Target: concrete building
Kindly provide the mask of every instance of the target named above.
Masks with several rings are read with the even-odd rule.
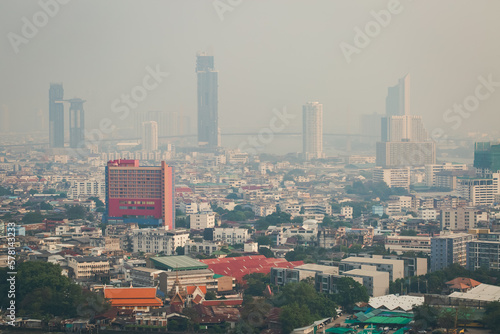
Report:
[[[337,275],[339,274],[339,267],[314,264],[305,264],[292,268],[271,268],[270,276],[272,284],[281,285],[285,285],[289,283],[298,282],[304,279],[309,278],[315,278],[316,274]]]
[[[64,105],[58,102],[63,100],[64,96],[64,92],[62,83],[51,83],[49,91],[49,146],[52,148],[64,148]]]
[[[453,208],[445,209],[441,210],[441,230],[460,231],[467,231],[471,229],[475,229],[477,226],[477,218],[478,210],[474,208],[470,207],[460,207],[452,209]]]
[[[431,238],[431,271],[436,271],[441,270],[454,263],[457,263],[462,266],[465,266],[467,262],[467,243],[475,238],[473,235],[465,233],[443,233],[439,236]]]
[[[396,252],[397,254],[401,254],[405,252],[422,252],[426,254],[431,254],[431,237],[410,236],[390,235],[389,237],[388,235],[385,244],[385,249]]]
[[[139,166],[139,160],[114,160],[107,163],[106,170],[106,213],[103,221],[110,223],[137,222],[140,224],[154,226],[161,226],[165,229],[171,230],[175,228],[175,215],[174,174],[173,167],[169,167],[163,160],[160,167],[143,167]]]
[[[376,270],[375,266],[366,265],[362,265],[360,269],[355,269],[344,272],[342,274],[347,277],[358,278],[362,279],[363,285],[367,290],[368,294],[373,297],[376,297],[386,295],[389,293],[389,278],[390,274],[388,272],[380,271]]]
[[[425,181],[427,186],[432,187],[439,187],[437,179],[437,174],[446,171],[467,171],[467,164],[446,163],[441,164],[431,164],[425,165]]]
[[[105,257],[81,256],[77,256],[68,258],[68,265],[73,271],[75,279],[88,279],[103,275],[108,275],[109,273],[110,265],[108,259]]]
[[[220,133],[218,123],[218,73],[215,69],[214,64],[214,57],[203,52],[197,54],[196,70],[197,76],[197,89],[198,111],[198,141],[199,145],[214,148],[220,146]]]
[[[323,105],[318,102],[309,102],[303,106],[303,154],[305,160],[319,159],[324,157],[323,150]]]
[[[385,259],[379,255],[375,255],[372,257],[350,257],[341,260],[339,264],[339,268],[340,274],[355,269],[362,269],[361,266],[366,265],[374,266],[377,269],[375,270],[389,273],[389,280],[394,281],[400,278],[404,278],[404,261],[396,259]]]
[[[385,168],[391,168],[411,166],[423,166],[429,164],[435,164],[436,160],[436,147],[434,142],[428,141],[424,142],[377,142],[376,146],[377,150],[376,165]]]
[[[215,214],[214,212],[205,212],[203,213],[195,214],[191,214],[189,215],[190,229],[201,230],[201,229],[210,228],[214,228],[215,226],[216,221]]]
[[[175,255],[177,247],[184,247],[189,239],[189,231],[180,229],[176,230],[150,229],[139,229],[133,231],[132,241],[133,245],[133,252],[155,253],[156,254],[162,252],[166,255]]]
[[[221,241],[225,242],[230,245],[245,243],[250,237],[247,229],[243,228],[238,228],[232,227],[234,228],[214,228],[213,237],[214,235],[214,241]]]
[[[375,168],[373,171],[373,182],[385,182],[388,187],[392,188],[396,187],[400,188],[409,189],[410,183],[410,168]]]
[[[142,287],[154,287],[158,286],[159,282],[159,274],[166,271],[152,268],[139,267],[135,267],[130,269],[130,275],[131,281],[133,286]]]
[[[70,199],[86,199],[90,197],[97,197],[103,200],[106,196],[106,184],[104,180],[98,181],[100,180],[93,180],[71,181],[71,185],[66,197]]]
[[[477,236],[477,240],[473,240],[467,243],[467,269],[473,271],[478,269],[493,270],[500,270],[500,232],[495,232],[493,233],[479,233]]]
[[[459,192],[460,196],[468,200],[472,206],[492,206],[496,201],[496,197],[500,192],[500,173],[494,173],[484,177],[459,177],[457,183],[457,191]]]
[[[342,207],[341,208],[341,213],[340,211],[341,216],[343,216],[347,219],[352,219],[353,217],[353,208],[349,206],[344,206]]]

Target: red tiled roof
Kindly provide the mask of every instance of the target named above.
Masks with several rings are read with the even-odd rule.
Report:
[[[197,287],[200,288],[201,292],[205,294],[207,293],[207,291],[206,286],[190,286],[186,286],[187,293],[188,295],[192,295],[196,289]]]
[[[162,301],[156,297],[156,288],[104,288],[104,297],[111,300],[111,306],[162,306]]]
[[[197,295],[193,300],[194,303],[196,304],[200,304],[200,302],[201,302],[203,298],[202,299],[201,295]]]
[[[211,259],[199,260],[208,265],[209,269],[213,271],[216,274],[233,277],[240,282],[244,282],[243,277],[248,274],[255,273],[260,273],[269,274],[271,267],[286,268],[293,268],[304,263],[301,261],[297,261],[293,263],[289,262],[285,259],[281,258],[267,258],[262,255],[251,256],[233,257],[229,257],[217,259]]]
[[[460,289],[472,288],[481,284],[481,283],[477,281],[470,278],[460,277],[458,277],[450,281],[449,281],[445,283],[451,287],[449,288]]]

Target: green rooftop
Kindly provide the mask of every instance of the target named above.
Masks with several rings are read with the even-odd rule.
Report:
[[[178,256],[171,256],[153,257],[149,258],[156,269],[172,271],[199,270],[197,269],[207,269],[209,266],[199,261],[184,255]]]

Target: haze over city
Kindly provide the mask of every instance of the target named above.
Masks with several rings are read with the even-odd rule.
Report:
[[[92,333],[363,334],[499,334],[500,322],[500,132],[498,127],[500,99],[500,2],[488,0],[309,0],[0,0],[0,333]]]

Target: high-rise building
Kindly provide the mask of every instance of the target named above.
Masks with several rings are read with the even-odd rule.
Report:
[[[139,166],[139,160],[115,160],[108,162],[106,169],[106,211],[105,220],[109,223],[134,222],[144,225],[162,226],[166,229],[170,230],[174,228],[175,220],[174,174],[173,167],[169,167],[163,160],[160,167],[143,167]]]
[[[469,201],[472,206],[489,206],[495,204],[497,201],[497,197],[500,193],[500,173],[493,173],[486,176],[470,177],[466,176],[457,178],[457,190],[461,197]]]
[[[154,110],[155,111],[139,112],[135,113],[136,134],[138,137],[142,137],[142,125],[144,122],[153,121],[157,123],[158,129],[158,136],[161,137],[175,136],[183,134],[183,130],[182,126],[183,120],[179,113],[174,111],[173,112],[169,112]]]
[[[465,266],[467,262],[467,243],[475,238],[472,234],[460,233],[453,234],[449,233],[444,233],[439,236],[431,238],[431,272],[442,270],[452,264],[457,263],[462,266]]]
[[[410,105],[409,101],[410,93],[410,75],[408,74],[402,78],[398,80],[398,84],[394,86],[388,88],[388,94],[386,98],[386,116],[389,117],[393,116],[410,115]]]
[[[425,173],[426,185],[430,187],[437,186],[436,178],[436,174],[445,171],[467,171],[467,164],[449,163],[444,163],[442,164],[431,164],[425,165]]]
[[[460,231],[467,231],[473,229],[477,227],[477,218],[478,210],[472,207],[459,207],[455,208],[447,208],[441,210],[441,230]]]
[[[70,148],[83,148],[85,139],[84,135],[85,121],[85,115],[83,107],[84,100],[77,98],[68,100],[70,103],[69,116],[69,120]]]
[[[500,144],[493,144],[493,145],[489,142],[479,142],[475,144],[474,159],[474,166],[480,174],[488,174],[495,173],[500,171]]]
[[[150,152],[159,150],[158,149],[158,125],[156,122],[152,121],[142,122],[142,150]]]
[[[324,158],[323,151],[323,105],[318,102],[309,102],[303,106],[303,154],[305,160],[316,159]]]
[[[421,166],[428,164],[435,164],[436,156],[435,143],[429,139],[428,134],[423,125],[421,116],[410,115],[410,97],[409,93],[410,85],[410,77],[407,75],[399,80],[398,85],[389,88],[388,95],[386,101],[386,117],[381,118],[381,142],[378,142],[376,147],[377,155],[376,162],[377,166],[386,167]]]
[[[410,172],[409,168],[400,168],[396,169],[384,168],[375,168],[373,171],[373,182],[385,182],[388,187],[395,188],[400,188],[409,189],[410,185]]]
[[[64,108],[63,104],[58,101],[63,101],[64,92],[63,87],[61,83],[51,83],[49,91],[49,146],[52,148],[60,148],[64,147]]]
[[[500,233],[496,232],[492,233],[478,233],[478,239],[472,241],[467,244],[467,270],[474,271],[479,269],[490,270],[500,270]]]
[[[197,82],[198,110],[198,141],[199,145],[206,146],[213,148],[220,146],[220,141],[218,121],[218,73],[214,67],[214,58],[206,53],[197,53],[197,60],[196,68],[198,84]]]

